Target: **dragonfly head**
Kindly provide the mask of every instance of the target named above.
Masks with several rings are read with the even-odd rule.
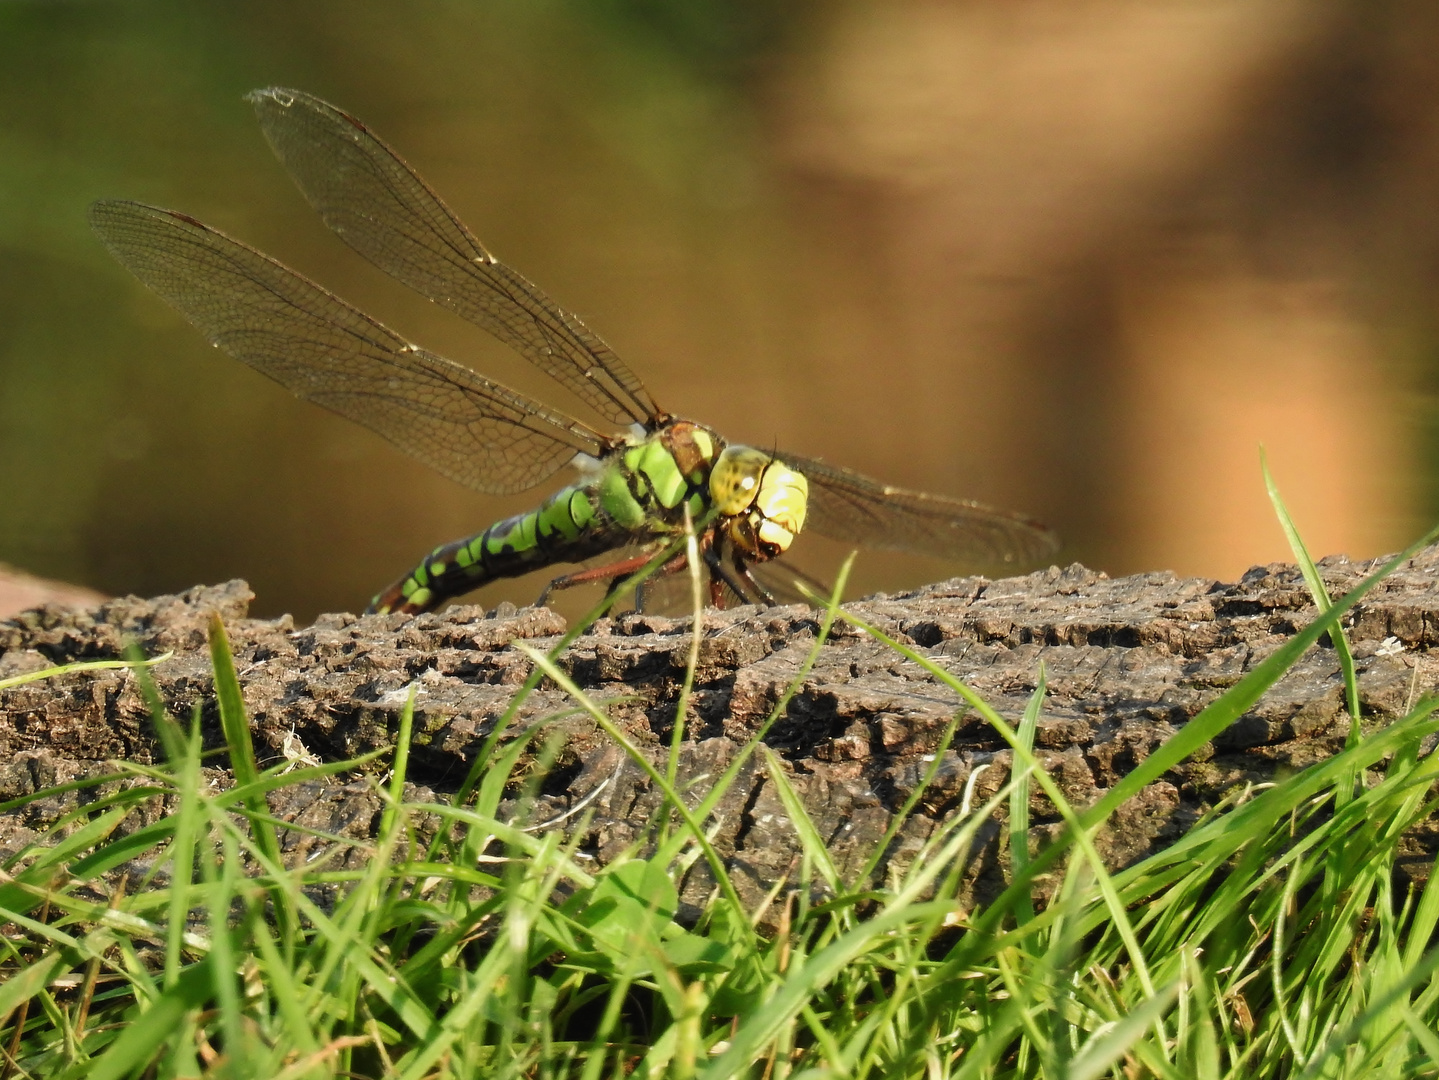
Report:
[[[804,525],[808,496],[808,483],[805,477],[769,455],[750,447],[728,446],[720,454],[710,472],[709,486],[714,505],[727,518],[721,526],[737,550],[756,562],[773,558],[786,551]]]

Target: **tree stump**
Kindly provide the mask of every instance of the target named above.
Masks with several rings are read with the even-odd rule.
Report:
[[[514,641],[546,649],[566,628],[548,609],[457,607],[421,617],[327,615],[308,628],[247,618],[249,587],[235,581],[150,600],[123,597],[83,611],[42,607],[0,623],[0,678],[68,661],[120,657],[127,643],[175,656],[150,670],[173,715],[183,719],[200,706],[207,745],[221,746],[205,632],[212,611],[227,624],[262,767],[288,756],[334,760],[390,745],[411,683],[418,683],[409,795],[435,800],[453,792],[532,667]],[[930,657],[1016,722],[1044,664],[1049,686],[1035,751],[1072,804],[1084,808],[1317,613],[1297,569],[1284,563],[1254,568],[1233,584],[1155,573],[1112,579],[1076,564],[1010,579],[963,578],[851,604],[858,616]],[[840,623],[767,739],[843,874],[857,874],[926,772],[960,700],[915,664]],[[1124,805],[1097,840],[1107,864],[1121,868],[1163,847],[1236,786],[1271,782],[1341,749],[1349,724],[1335,652],[1326,638],[1222,736]],[[107,760],[156,761],[160,751],[133,672],[107,669],[0,690],[0,802],[109,769]],[[793,607],[708,611],[680,757],[679,783],[693,806],[771,710],[813,647],[821,613]],[[544,682],[522,706],[511,730],[543,722],[565,742],[528,813],[543,822],[594,796],[564,827],[586,830],[579,849],[601,865],[633,845],[662,801],[647,776],[553,685]],[[690,620],[629,614],[602,621],[575,642],[560,664],[663,769],[690,644]],[[1356,658],[1365,729],[1387,724],[1436,687],[1433,650],[1439,637],[1439,550],[1431,547],[1374,589],[1345,621]],[[796,866],[799,839],[761,759],[755,755],[707,822],[743,898],[753,903]],[[936,824],[959,808],[972,775],[976,805],[1006,782],[1011,754],[1003,740],[971,711],[912,816],[889,845],[878,873],[904,866]],[[274,793],[271,806],[278,818],[363,840],[376,827],[382,805],[372,778],[351,776],[298,784]],[[13,853],[62,814],[98,794],[81,790],[0,814],[0,855]],[[982,829],[965,878],[970,899],[992,898],[1005,882],[1004,813]],[[1379,564],[1330,557],[1320,567],[1332,595],[1341,595]],[[1421,878],[1439,844],[1432,830],[1408,838],[1401,872]],[[1032,845],[1057,829],[1055,808],[1037,790],[1031,799]],[[702,860],[690,870],[681,895],[700,904],[713,885]],[[293,829],[283,839],[298,860],[318,841]]]

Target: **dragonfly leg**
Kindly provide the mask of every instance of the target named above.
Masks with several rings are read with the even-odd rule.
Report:
[[[752,587],[756,595],[761,598],[764,604],[771,606],[775,606],[777,602],[775,597],[771,591],[754,576],[748,564],[737,557],[735,561],[735,567],[744,580]]]
[[[734,569],[738,571],[738,577],[725,562],[720,539],[704,548],[704,559],[711,572],[711,598],[715,606],[720,606],[723,596],[723,586],[727,586],[743,603],[774,604],[774,597],[753,576],[738,556],[734,560]],[[749,585],[748,589],[741,579]]]
[[[723,606],[725,585],[729,584],[721,557],[717,552],[720,542],[712,531],[701,539],[701,555],[709,570],[710,605],[718,608]]]
[[[645,567],[655,555],[651,552],[615,562],[563,575],[552,580],[543,589],[534,606],[543,608],[552,592],[598,581],[609,581],[611,593],[620,586],[629,576]],[[662,566],[657,573],[662,575],[674,573],[686,566],[686,556],[681,553]]]

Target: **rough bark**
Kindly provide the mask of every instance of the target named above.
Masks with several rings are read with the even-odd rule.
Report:
[[[1293,566],[1256,567],[1234,584],[1157,573],[1112,579],[1078,565],[997,581],[966,578],[854,603],[855,612],[964,679],[1008,718],[1019,717],[1043,661],[1050,685],[1036,749],[1072,804],[1087,806],[1316,613]],[[152,600],[118,599],[84,611],[42,607],[0,624],[0,678],[66,661],[118,657],[130,641],[150,655],[175,650],[153,675],[174,716],[201,709],[207,744],[220,746],[205,633],[211,611],[226,620],[262,764],[302,752],[333,760],[391,744],[409,683],[419,686],[411,776],[415,798],[440,798],[457,788],[473,756],[532,669],[514,640],[546,648],[566,627],[550,610],[462,607],[422,617],[330,615],[307,628],[246,618],[250,589],[237,581]],[[959,700],[920,668],[867,637],[839,625],[767,739],[843,872],[855,873],[924,775]],[[1100,839],[1100,852],[1116,868],[1165,846],[1234,786],[1269,781],[1336,752],[1348,728],[1338,664],[1326,637],[1233,728],[1123,806]],[[160,752],[133,674],[113,669],[0,690],[0,803],[60,782],[110,771],[107,761],[154,762]],[[789,607],[708,612],[678,770],[681,786],[696,795],[723,770],[798,673],[820,626],[817,612]],[[575,805],[601,785],[581,848],[601,863],[632,846],[661,802],[658,790],[561,691],[545,683],[521,707],[515,727],[541,722],[564,737],[564,750],[543,779],[532,818],[543,821]],[[575,642],[562,665],[657,762],[665,757],[690,641],[688,620],[628,614],[599,624]],[[1348,620],[1367,728],[1387,724],[1436,685],[1432,650],[1439,639],[1439,550],[1430,548],[1370,593]],[[798,838],[761,760],[752,757],[708,823],[743,895],[753,903],[796,864]],[[995,792],[1007,777],[1010,751],[981,718],[966,714],[930,788],[885,855],[902,865],[938,822],[956,810],[977,767],[976,800]],[[287,787],[271,800],[279,817],[357,838],[369,836],[382,808],[370,779],[352,777]],[[12,852],[94,792],[78,792],[0,814],[0,855]],[[970,897],[991,897],[1004,881],[1003,814],[982,833],[967,879]],[[1344,593],[1376,566],[1333,557],[1320,566],[1332,594]],[[1439,840],[1426,830],[1408,838],[1406,873],[1421,876]],[[1053,833],[1057,818],[1046,798],[1032,797],[1032,844]],[[700,902],[712,885],[700,864],[685,882],[685,901]],[[299,858],[315,841],[294,830],[285,839]],[[225,783],[221,757],[212,778]]]

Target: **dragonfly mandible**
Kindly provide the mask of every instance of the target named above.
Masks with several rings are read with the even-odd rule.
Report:
[[[743,602],[775,601],[752,568],[784,554],[803,529],[863,547],[909,551],[989,567],[1016,568],[1048,558],[1059,546],[1054,532],[1024,516],[975,502],[896,488],[815,459],[730,444],[716,430],[666,413],[610,346],[526,279],[494,258],[418,174],[359,120],[309,93],[271,87],[248,94],[267,140],[308,201],[338,236],[389,275],[488,331],[571,392],[615,430],[599,429],[412,343],[295,271],[185,214],[128,201],[99,201],[90,208],[90,224],[118,260],[218,346],[298,395],[369,428],[449,478],[480,492],[503,495],[533,488],[570,464],[580,464],[581,476],[532,510],[497,522],[475,536],[438,547],[370,603],[370,612],[423,613],[494,580],[629,549],[637,554],[557,577],[546,590],[592,581],[622,582],[681,534],[687,520],[708,522],[699,543],[715,603],[731,592]],[[683,569],[683,554],[664,569]]]

